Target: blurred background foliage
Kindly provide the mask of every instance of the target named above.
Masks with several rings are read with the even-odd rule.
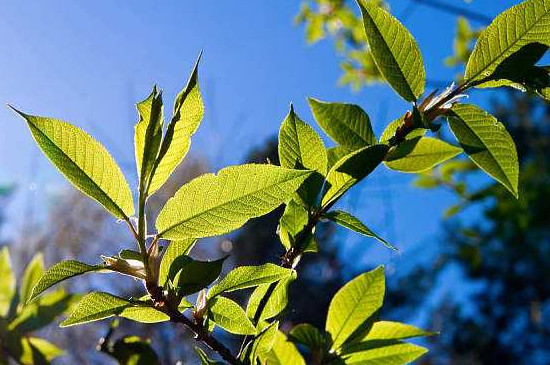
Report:
[[[516,142],[521,163],[521,200],[515,201],[500,185],[480,183],[477,169],[465,160],[456,159],[417,178],[414,184],[420,189],[447,189],[455,195],[456,204],[422,219],[441,220],[444,232],[441,238],[429,241],[399,260],[408,264],[398,274],[389,277],[385,313],[386,318],[412,322],[442,334],[427,340],[431,352],[421,360],[421,364],[546,364],[550,362],[550,280],[550,154],[550,108],[548,103],[517,91],[509,90],[495,95],[490,110],[505,124]],[[116,254],[128,239],[117,226],[99,207],[78,193],[65,191],[53,197],[44,220],[28,220],[16,242],[8,242],[2,235],[3,210],[16,186],[0,186],[0,245],[10,247],[15,268],[19,270],[39,251],[43,252],[48,264],[63,259],[72,258],[95,263],[101,253]],[[107,363],[114,355],[108,351],[121,346],[150,346],[141,340],[149,338],[161,364],[197,360],[185,333],[170,323],[148,326],[122,320],[117,324],[99,323],[59,330],[55,325],[39,329],[34,335],[54,340],[69,352],[57,363]],[[368,84],[382,81],[366,45],[362,28],[353,0],[304,0],[294,21],[304,30],[306,43],[332,42],[341,59],[342,74],[339,83],[358,92]],[[317,231],[320,250],[319,254],[304,257],[301,275],[291,288],[291,303],[285,311],[283,329],[293,324],[307,322],[322,328],[329,300],[345,280],[366,269],[341,260],[339,253],[343,245],[336,231],[326,226]],[[205,240],[194,249],[191,255],[203,259],[218,253],[231,253],[231,266],[270,261],[277,262],[282,251],[276,232],[281,209],[252,221],[235,235]],[[467,1],[412,0],[410,4],[421,3],[456,15],[456,34],[451,55],[443,61],[452,69],[463,67],[480,28],[470,25],[487,23],[487,16],[468,11]],[[184,164],[161,191],[153,197],[159,205],[186,181],[211,169],[210,162],[196,155]],[[120,293],[134,293],[138,286],[130,279],[123,281],[102,280],[99,276],[90,275],[76,279],[66,286],[67,291],[78,288],[79,292],[106,287]],[[277,163],[276,140],[270,139],[249,153],[248,161]],[[439,87],[440,82],[431,80],[432,87]],[[380,2],[381,6],[391,7],[391,2]],[[241,345],[234,339],[234,348]]]

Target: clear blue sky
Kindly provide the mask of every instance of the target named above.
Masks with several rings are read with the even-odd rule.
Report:
[[[90,2],[67,0],[51,1],[33,0],[22,2],[0,1],[0,101],[8,102],[28,113],[61,118],[80,126],[98,138],[124,167],[130,181],[134,181],[132,136],[136,117],[133,104],[147,95],[154,83],[163,88],[165,103],[171,105],[174,96],[184,83],[199,51],[204,51],[200,77],[206,108],[206,116],[194,140],[191,153],[208,156],[214,169],[241,162],[248,150],[276,133],[290,102],[294,102],[298,112],[308,123],[313,121],[306,104],[306,96],[313,96],[329,101],[353,102],[361,105],[371,116],[376,132],[380,133],[385,123],[402,114],[407,106],[384,85],[367,88],[356,94],[335,84],[340,74],[339,61],[329,41],[306,47],[302,30],[292,24],[299,7],[299,0],[229,1],[124,1],[102,0]],[[433,237],[437,230],[442,210],[453,202],[446,192],[424,192],[411,188],[411,176],[382,171],[364,183],[351,202],[342,202],[374,229],[394,240],[404,253]],[[26,198],[40,208],[48,199],[39,198],[65,186],[60,176],[38,152],[24,124],[6,108],[0,108],[0,182],[15,182],[20,188],[10,211],[20,225]],[[454,16],[419,6],[404,21],[420,44],[430,79],[452,79],[455,73],[444,66],[442,61],[451,51],[455,22]],[[474,0],[471,9],[493,16],[517,1]],[[354,236],[344,236],[348,245],[342,254],[353,258],[358,249],[375,246],[373,242]],[[401,18],[410,1],[391,1],[393,13]],[[383,262],[392,258],[385,250],[375,248],[369,256]],[[419,220],[423,222],[423,230],[415,228]],[[386,222],[392,223],[390,229],[383,229]],[[37,189],[29,193],[31,183]],[[460,1],[448,1],[460,5]]]

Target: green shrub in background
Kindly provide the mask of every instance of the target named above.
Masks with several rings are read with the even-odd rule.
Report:
[[[76,298],[72,295],[67,294],[64,289],[59,288],[31,301],[30,299],[33,287],[44,273],[44,266],[42,254],[38,253],[26,267],[19,283],[16,282],[16,276],[12,268],[8,247],[4,247],[0,252],[0,364],[8,364],[9,359],[21,364],[44,364],[57,357],[63,355],[64,351],[43,338],[33,336],[34,332],[54,322],[58,316],[65,314]]]

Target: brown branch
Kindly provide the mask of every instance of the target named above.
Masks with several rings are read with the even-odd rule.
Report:
[[[236,358],[227,347],[211,335],[202,323],[188,318],[178,310],[172,307],[165,296],[162,287],[158,286],[154,287],[148,286],[148,290],[155,304],[156,309],[168,315],[171,322],[179,323],[188,328],[193,332],[195,340],[203,342],[205,344],[220,355],[222,359],[231,364],[241,364],[241,361]]]

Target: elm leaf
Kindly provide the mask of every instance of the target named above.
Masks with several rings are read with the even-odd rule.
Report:
[[[284,268],[274,264],[269,263],[264,265],[254,266],[241,266],[236,268],[231,271],[218,283],[211,288],[208,294],[208,298],[212,298],[222,293],[248,288],[264,284],[268,284],[275,282],[293,275],[293,270]]]
[[[266,214],[291,198],[298,188],[312,172],[307,170],[294,170],[266,164],[246,164],[244,165],[227,167],[219,171],[217,175],[211,174],[203,175],[182,186],[161,210],[156,222],[159,237],[176,240],[182,239],[206,237],[224,234],[240,227],[250,219]]]
[[[32,300],[49,288],[64,280],[93,271],[98,271],[106,269],[104,265],[90,265],[74,260],[69,260],[65,261],[62,261],[54,265],[44,272],[32,290],[32,293],[28,300]]]
[[[448,118],[451,129],[464,151],[476,165],[482,169],[505,187],[517,198],[518,194],[519,164],[515,143],[503,124],[494,117],[476,106],[467,104],[456,104],[452,109]]]
[[[342,226],[348,229],[352,230],[365,236],[374,238],[383,244],[387,247],[393,250],[397,250],[394,246],[390,244],[385,240],[372,231],[372,230],[365,225],[357,218],[349,213],[339,210],[335,210],[337,211],[332,211],[325,214],[325,217]]]
[[[357,0],[361,11],[368,44],[375,63],[380,72],[397,93],[407,101],[411,102],[416,101],[424,91],[425,83],[425,71],[419,47],[411,34],[401,23],[378,4],[372,1]]]
[[[497,16],[492,22],[480,35],[466,66],[465,79],[469,84],[479,83],[492,76],[499,66],[508,58],[528,44],[537,43],[550,46],[550,0],[527,0],[506,10]]]
[[[309,104],[316,120],[320,127],[336,142],[340,145],[351,149],[355,149],[376,144],[377,141],[375,136],[368,116],[363,109],[356,105],[339,103],[332,103],[320,101],[313,98],[309,98]]]
[[[104,206],[106,210],[119,219],[127,219],[134,214],[134,209],[132,195],[125,177],[113,158],[101,144],[89,135],[79,128],[63,121],[56,119],[29,115],[13,109],[18,114],[25,120],[36,142],[44,154],[65,177],[79,190]]]
[[[279,140],[278,149],[279,159],[282,167],[294,169],[299,169],[303,168],[318,171],[321,175],[326,175],[327,161],[326,151],[323,141],[313,128],[302,121],[296,114],[292,106],[279,131]]]
[[[325,330],[332,336],[332,344],[331,349],[335,350],[339,349],[354,332],[382,307],[385,290],[384,268],[380,266],[373,270],[362,274],[353,279],[343,286],[334,296],[329,306]]]
[[[198,80],[198,67],[201,55],[199,55],[192,72],[186,85],[176,98],[172,118],[166,129],[151,176],[148,193],[152,194],[162,186],[185,157],[190,148],[191,142],[191,138],[197,130],[204,115],[204,107],[200,91]]]
[[[441,163],[454,157],[462,152],[462,149],[445,142],[438,139],[427,137],[416,137],[416,138],[405,140],[398,145],[392,148],[386,157],[384,164],[390,169],[402,172],[411,173],[418,173],[428,170]]]
[[[242,308],[235,302],[227,298],[218,295],[209,302],[209,318],[217,325],[229,332],[234,334],[245,335],[256,335],[256,329]]]

